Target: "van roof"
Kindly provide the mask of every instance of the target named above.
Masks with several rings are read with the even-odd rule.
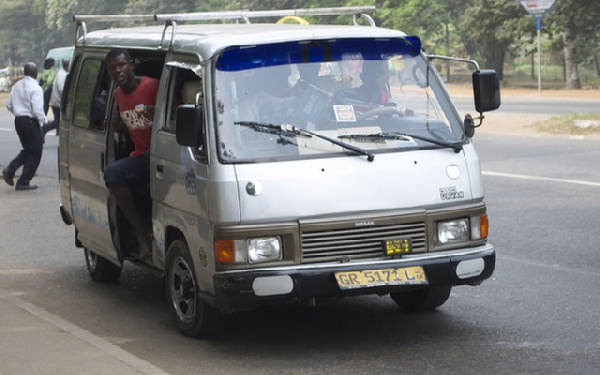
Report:
[[[324,25],[274,24],[197,24],[177,25],[172,44],[172,50],[198,53],[204,59],[208,59],[229,46],[241,46],[303,40],[321,40],[347,38],[400,38],[407,35],[402,32],[383,28],[368,26]],[[95,47],[116,47],[158,50],[162,43],[162,48],[168,48],[171,31],[163,26],[140,27],[100,30],[87,33],[84,37],[80,37],[77,44]]]

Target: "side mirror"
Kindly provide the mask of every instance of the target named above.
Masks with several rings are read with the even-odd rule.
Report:
[[[474,135],[476,126],[472,117],[470,114],[466,114],[465,117],[464,121],[465,135],[471,139]]]
[[[494,110],[500,107],[501,102],[500,97],[500,88],[498,76],[495,70],[487,69],[489,70],[480,70],[473,73],[472,77],[475,103],[475,108],[477,112],[481,113]]]
[[[203,146],[203,113],[202,106],[190,105],[181,105],[177,108],[176,117],[176,142],[181,145],[195,148],[199,148]]]

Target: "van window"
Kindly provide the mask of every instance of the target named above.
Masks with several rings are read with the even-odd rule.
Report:
[[[164,130],[175,134],[176,124],[175,126],[176,113],[178,106],[184,104],[196,104],[196,97],[200,100],[197,104],[202,104],[202,91],[200,78],[191,70],[182,68],[174,67],[172,70],[169,94],[169,104],[167,114],[167,120]]]
[[[109,81],[106,76],[103,59],[88,58],[83,62],[76,90],[77,94],[74,100],[74,105],[73,124],[78,127],[95,129],[100,130],[104,130],[104,114],[106,110],[106,99],[108,95]]]
[[[439,78],[419,53],[419,49],[407,40],[399,39],[341,39],[310,44],[291,42],[242,48],[233,47],[224,51],[216,62],[215,90],[219,155],[222,161],[228,163],[248,163],[320,157],[324,155],[343,156],[350,152],[356,154],[356,150],[378,153],[404,152],[410,150],[436,148],[463,142],[464,134],[462,123],[449,101]]]

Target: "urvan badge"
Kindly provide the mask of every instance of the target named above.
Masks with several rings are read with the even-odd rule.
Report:
[[[464,197],[464,191],[458,191],[456,187],[451,187],[439,188],[440,193],[440,197],[442,200],[446,200],[463,199]]]

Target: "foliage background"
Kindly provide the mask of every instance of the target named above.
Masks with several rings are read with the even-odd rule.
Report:
[[[533,79],[533,60],[537,51],[535,21],[516,0],[199,0],[125,0],[120,2],[87,0],[0,0],[0,66],[20,66],[29,60],[41,65],[48,49],[73,44],[75,36],[75,26],[72,20],[73,14],[151,14],[248,9],[254,10],[369,5],[375,5],[377,9],[373,16],[379,26],[403,30],[408,34],[419,35],[427,52],[477,59],[483,67],[496,69],[505,82]],[[585,83],[597,85],[600,80],[600,62],[598,55],[600,1],[580,0],[557,0],[553,10],[542,20],[543,52],[545,73],[568,88],[582,88],[582,70]],[[450,66],[441,68],[449,80],[451,76]],[[328,22],[349,22],[345,20],[328,19]]]

